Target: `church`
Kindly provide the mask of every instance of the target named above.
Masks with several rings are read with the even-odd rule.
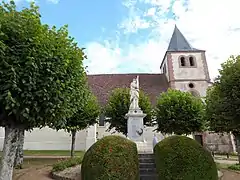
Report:
[[[180,31],[176,25],[175,25],[174,29],[169,45],[165,54],[162,60],[159,64],[159,73],[155,74],[146,74],[148,73],[140,74],[108,74],[88,75],[88,82],[91,89],[97,98],[101,106],[105,106],[112,91],[116,88],[125,87],[129,87],[131,82],[134,77],[139,76],[139,85],[140,89],[146,93],[149,97],[153,105],[155,105],[157,98],[161,92],[165,92],[169,88],[176,89],[189,92],[193,95],[199,97],[204,98],[206,95],[207,88],[211,85],[206,58],[204,50],[197,49],[191,46],[190,44],[184,36]],[[102,115],[100,115],[97,131],[98,138],[102,138],[105,133],[104,132],[107,126],[104,121],[105,117]],[[151,147],[153,132],[154,128],[145,127],[145,138]],[[201,142],[203,141],[202,134],[201,134],[197,136]],[[163,137],[159,137],[160,139]]]
[[[175,24],[175,26],[167,50],[162,60],[159,60],[159,73],[154,74],[150,73],[126,74],[106,74],[88,75],[88,83],[92,91],[97,98],[102,107],[106,104],[111,93],[115,88],[129,87],[132,80],[137,76],[139,76],[139,84],[140,90],[144,91],[149,97],[153,105],[155,105],[157,97],[163,92],[167,91],[168,88],[176,89],[190,92],[194,96],[205,98],[207,89],[211,84],[208,67],[204,50],[193,48]],[[64,131],[56,131],[46,127],[41,129],[35,129],[31,132],[26,132],[25,137],[24,150],[69,150],[71,145],[71,139],[70,134]],[[108,125],[105,121],[104,115],[100,115],[99,119],[99,123],[77,133],[76,140],[76,150],[86,150],[95,142],[99,139],[107,135],[114,134],[118,134],[113,130],[107,133]],[[237,150],[233,138],[233,136],[228,134],[220,136],[219,135],[206,132],[207,133],[195,134],[196,140],[203,144],[209,144],[209,148],[215,151],[228,152],[233,152]],[[149,147],[152,148],[152,140],[155,127],[146,127],[144,131],[146,141],[149,143]],[[0,129],[0,149],[3,145],[4,133],[4,129]],[[164,138],[161,133],[157,133],[158,138],[160,139]]]

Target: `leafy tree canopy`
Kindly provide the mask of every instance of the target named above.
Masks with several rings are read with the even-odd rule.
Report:
[[[211,129],[217,132],[228,132],[232,131],[235,135],[240,133],[240,56],[231,56],[226,62],[222,64],[221,70],[219,71],[220,75],[215,81],[212,88],[208,90],[206,101],[207,106],[206,107],[206,118],[209,120]]]
[[[82,85],[85,80],[85,74],[83,65],[83,61],[86,57],[82,49],[78,47],[74,39],[69,36],[67,26],[64,26],[59,29],[41,23],[39,11],[39,8],[32,3],[31,6],[18,12],[13,0],[9,4],[4,3],[0,4],[0,86],[0,106],[1,117],[0,122],[2,126],[23,124],[26,127],[30,128],[42,125],[54,124],[59,125],[65,123],[67,118],[72,116],[78,109],[81,99],[83,86]]]
[[[164,133],[168,133],[172,134],[173,133],[181,135],[184,134],[190,134],[193,132],[198,132],[202,130],[206,124],[203,117],[204,113],[204,105],[201,99],[193,96],[187,92],[183,92],[179,90],[175,90],[169,89],[168,91],[161,94],[158,99],[155,111],[156,119],[158,125],[157,130]]]
[[[91,92],[87,91],[86,91],[83,98],[84,100],[83,104],[79,107],[77,112],[71,117],[67,119],[66,128],[65,128],[68,132],[81,130],[98,122],[96,120],[100,113],[100,106],[99,106],[96,98]]]
[[[108,104],[106,105],[105,112],[105,116],[107,117],[106,122],[107,120],[110,124],[110,125],[109,129],[116,128],[114,129],[118,132],[124,133],[122,134],[127,135],[127,120],[125,117],[129,109],[130,103],[130,89],[126,88],[118,88],[114,90],[109,98]],[[144,113],[148,115],[144,118],[144,124],[147,125],[151,125],[152,121],[152,108],[151,103],[148,96],[142,91],[140,91],[139,96],[139,106]]]

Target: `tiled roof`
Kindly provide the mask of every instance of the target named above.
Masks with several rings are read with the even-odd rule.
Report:
[[[139,75],[139,82],[140,90],[143,90],[149,97],[153,105],[154,104],[156,103],[156,97],[162,92],[166,91],[168,88],[168,83],[166,78],[164,74],[98,74],[100,75],[88,75],[88,83],[90,87],[90,88],[97,98],[100,104],[104,106],[107,103],[109,96],[114,89],[117,88],[130,87],[130,84],[133,79],[134,78],[138,75]]]

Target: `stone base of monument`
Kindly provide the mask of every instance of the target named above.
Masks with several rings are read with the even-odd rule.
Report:
[[[152,146],[147,143],[144,139],[144,129],[143,118],[146,116],[141,109],[130,109],[126,116],[128,120],[127,119],[128,134],[128,138],[136,143],[137,147],[139,153],[150,153],[154,150],[152,150]]]
[[[152,145],[148,144],[150,143],[144,142],[135,142],[137,146],[138,153],[140,154],[153,153],[153,149]]]
[[[143,132],[144,132],[143,118],[146,116],[141,109],[137,109],[131,110],[131,108],[127,114],[126,113],[127,122],[127,126],[128,132],[127,134],[128,138],[135,142],[144,142]]]

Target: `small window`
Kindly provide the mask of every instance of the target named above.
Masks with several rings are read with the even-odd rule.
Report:
[[[163,69],[163,73],[166,74],[166,65],[164,63]]]
[[[189,88],[194,88],[194,84],[193,83],[189,83],[188,87],[189,85]]]
[[[186,64],[185,57],[181,57],[180,60],[181,66],[186,66]]]
[[[191,55],[189,58],[189,62],[190,66],[195,66],[195,62],[193,57]]]

